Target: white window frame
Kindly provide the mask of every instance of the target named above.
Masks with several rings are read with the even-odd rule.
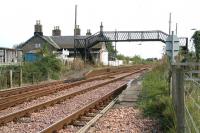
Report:
[[[40,42],[39,44],[38,42],[36,45],[35,43],[35,48],[40,48],[41,46]]]

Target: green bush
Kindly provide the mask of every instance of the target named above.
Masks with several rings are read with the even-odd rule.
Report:
[[[26,82],[36,82],[43,81],[49,79],[59,79],[61,70],[62,70],[62,66],[63,66],[60,60],[55,57],[54,55],[49,55],[51,56],[46,56],[37,61],[33,63],[28,63],[26,62],[23,66],[23,81]]]

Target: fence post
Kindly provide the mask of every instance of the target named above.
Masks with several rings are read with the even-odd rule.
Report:
[[[20,68],[19,77],[19,85],[21,88],[22,82],[22,68]]]
[[[32,73],[32,84],[34,84],[34,73]]]
[[[12,88],[12,81],[13,83],[12,79],[13,71],[11,69],[9,72],[9,87]]]
[[[172,88],[171,93],[172,91],[172,100],[175,111],[177,112],[177,102],[176,97],[177,99],[176,93],[177,95],[176,91],[177,87],[176,89],[177,85],[176,87],[177,83],[176,72],[176,67],[174,65],[170,68],[172,68],[172,72],[171,76],[172,74],[171,83],[172,87],[170,88]]]
[[[181,68],[176,68],[176,85],[175,90],[176,88],[175,93],[176,93],[175,95],[175,99],[177,108],[176,109],[177,125],[177,132],[180,133],[184,133],[185,131],[185,114],[184,99],[184,78],[183,69]]]

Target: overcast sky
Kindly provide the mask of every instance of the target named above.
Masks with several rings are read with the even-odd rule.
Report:
[[[44,35],[51,35],[53,27],[59,25],[63,35],[73,35],[74,21],[74,12],[75,4],[78,4],[78,15],[77,24],[80,25],[82,35],[85,35],[87,29],[91,29],[92,34],[98,32],[101,21],[103,21],[104,31],[117,30],[131,31],[140,30],[161,30],[168,33],[168,29],[169,13],[172,12],[172,28],[175,29],[176,21],[178,24],[178,36],[185,36],[190,37],[194,31],[191,31],[192,28],[200,29],[200,15],[198,10],[200,2],[199,0],[2,0],[0,6],[0,47],[11,47],[15,44],[18,44],[27,40],[33,35],[35,20],[40,20],[43,27],[43,31]],[[136,45],[142,42],[127,42],[129,43],[117,43],[117,50],[121,53],[128,56],[140,55],[144,58],[151,57],[161,57],[161,55],[164,44],[157,42],[143,42],[142,45]]]

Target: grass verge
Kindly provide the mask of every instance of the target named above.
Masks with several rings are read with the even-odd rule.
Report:
[[[161,65],[157,65],[152,71],[147,73],[144,77],[142,84],[142,89],[141,96],[139,102],[139,107],[143,110],[144,116],[146,116],[158,120],[160,124],[160,130],[164,132],[175,132],[176,127],[175,124],[175,115],[172,104],[172,101],[169,95],[169,89],[167,80],[168,76],[167,65],[165,64],[159,64]]]

